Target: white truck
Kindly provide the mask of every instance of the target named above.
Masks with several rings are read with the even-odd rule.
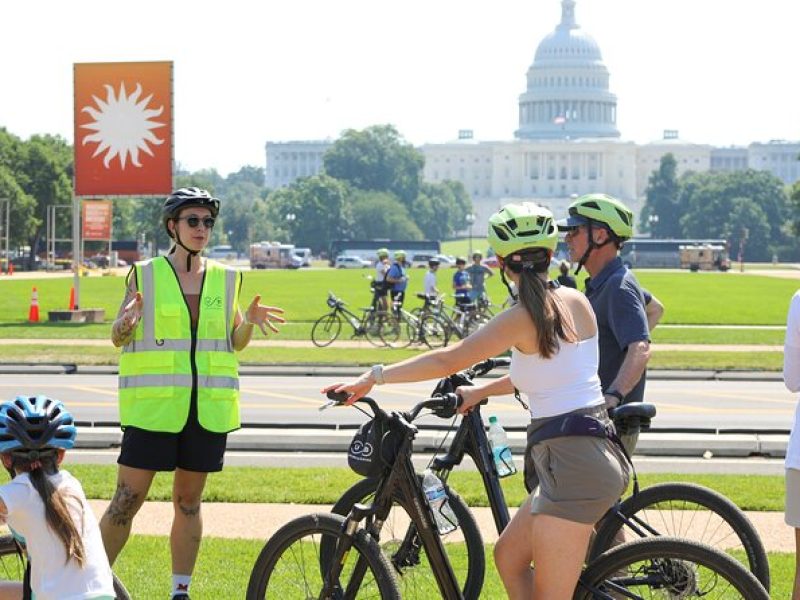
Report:
[[[250,245],[250,269],[282,268],[298,268],[302,266],[303,259],[295,255],[295,246],[292,244],[282,244],[279,242],[262,241]]]

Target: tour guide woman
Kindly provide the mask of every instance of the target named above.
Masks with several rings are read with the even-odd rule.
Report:
[[[375,384],[408,382],[442,377],[512,348],[511,374],[484,385],[457,389],[464,401],[461,412],[466,412],[487,396],[513,393],[515,387],[528,395],[532,420],[528,430],[528,449],[537,473],[530,478],[532,493],[499,538],[495,551],[496,566],[510,598],[558,600],[572,598],[595,522],[612,506],[628,484],[628,466],[618,448],[606,437],[591,437],[583,425],[600,423],[610,427],[597,374],[598,360],[597,326],[591,307],[583,294],[547,281],[548,266],[558,238],[551,211],[528,203],[507,205],[490,218],[488,232],[490,244],[495,249],[504,284],[512,280],[518,293],[518,303],[492,319],[487,325],[454,346],[436,350],[388,367],[377,365],[350,384],[336,384],[324,389],[349,392],[349,403],[367,394]],[[552,437],[568,414],[571,424],[570,437]]]
[[[208,473],[222,470],[227,433],[239,427],[238,362],[234,352],[247,347],[255,324],[267,335],[267,327],[278,332],[272,322],[282,323],[282,309],[260,305],[260,295],[255,296],[243,316],[237,307],[242,275],[232,268],[199,256],[208,243],[219,208],[219,200],[200,188],[190,187],[176,190],[165,201],[162,214],[163,223],[174,244],[169,255],[137,263],[129,275],[126,295],[112,329],[112,340],[116,347],[123,346],[119,368],[120,420],[123,430],[116,492],[100,523],[104,544],[112,565],[125,544],[131,531],[132,520],[145,500],[156,471],[175,471],[173,487],[174,518],[171,532],[172,598],[186,598],[202,535],[201,500]]]

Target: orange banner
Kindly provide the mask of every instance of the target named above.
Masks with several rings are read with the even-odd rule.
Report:
[[[139,62],[135,63],[83,63],[74,65],[74,114],[75,196],[89,196],[167,195],[172,189],[173,130],[172,90],[172,62]]]
[[[84,201],[82,204],[82,219],[83,231],[82,236],[84,240],[109,240],[111,237],[113,207],[111,201]]]

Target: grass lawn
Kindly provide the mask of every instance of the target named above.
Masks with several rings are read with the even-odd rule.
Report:
[[[420,353],[419,349],[366,348],[341,348],[335,344],[324,348],[250,347],[239,354],[240,362],[244,364],[270,365],[287,364],[359,365],[371,365],[377,363],[392,363]],[[781,371],[783,363],[783,352],[665,351],[654,351],[647,368],[654,369],[685,370],[736,370]],[[37,343],[0,346],[0,363],[80,364],[85,365],[117,365],[120,352],[109,343],[107,346],[52,346],[45,343]]]
[[[217,600],[221,598],[244,598],[252,567],[265,541],[260,540],[205,538],[202,544],[191,588],[192,598],[199,600]],[[115,566],[115,571],[125,584],[133,598],[161,598],[167,596],[171,582],[169,564],[169,538],[160,536],[137,536],[132,537]],[[771,598],[790,598],[794,568],[794,555],[786,553],[769,553],[769,559],[772,583]],[[487,598],[504,598],[505,594],[492,559],[492,546],[486,545],[486,576],[481,596]],[[453,568],[463,574],[465,567],[464,553],[451,550],[447,553],[454,559]],[[430,599],[435,600],[440,598],[438,590],[431,588]]]
[[[210,475],[204,498],[209,502],[333,504],[345,490],[359,480],[358,475],[346,468],[290,468],[226,467],[224,471]],[[779,511],[784,508],[784,478],[780,476],[693,475],[673,474],[639,474],[640,486],[645,487],[659,482],[680,481],[694,482],[714,489],[726,496],[744,510]],[[80,480],[88,498],[109,499],[115,488],[116,465],[89,465],[69,464],[67,468]],[[487,506],[484,488],[477,472],[469,471],[452,472],[449,482],[470,506]],[[525,496],[521,475],[517,475],[501,480],[508,505],[520,505]],[[149,496],[151,500],[169,500],[171,496],[171,478],[169,474],[157,474]],[[0,482],[8,477],[3,473]]]

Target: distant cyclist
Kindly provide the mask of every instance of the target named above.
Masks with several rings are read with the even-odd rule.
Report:
[[[453,274],[452,285],[457,306],[470,303],[470,292],[471,288],[470,277],[466,270],[466,259],[463,257],[457,257],[456,262],[457,271]]]
[[[394,261],[386,275],[386,280],[390,287],[390,292],[393,306],[397,311],[402,307],[408,282],[408,276],[406,272],[406,263],[405,265],[406,254],[404,250],[399,250],[394,253]]]
[[[559,269],[560,273],[557,278],[558,283],[563,286],[574,288],[577,289],[577,283],[575,277],[569,273],[571,266],[569,262],[565,260],[562,260],[559,265]]]
[[[469,276],[471,288],[469,291],[470,300],[474,302],[486,296],[485,287],[485,279],[492,277],[493,273],[490,268],[482,264],[482,252],[474,252],[472,255],[473,264],[465,269]]]
[[[388,271],[391,265],[389,259],[389,250],[386,248],[381,248],[376,251],[377,257],[375,265],[375,273],[372,286],[373,290],[373,304],[384,311],[388,311],[388,303],[387,298],[389,290],[389,286],[386,277]]]
[[[440,260],[435,257],[431,257],[428,261],[428,271],[426,272],[423,284],[424,286],[424,294],[430,298],[434,298],[438,297],[439,291],[437,285],[437,281],[436,274],[440,265]]]
[[[619,256],[619,249],[633,234],[633,213],[619,200],[609,195],[596,193],[581,196],[568,207],[568,217],[558,223],[560,229],[566,232],[566,240],[571,260],[577,263],[576,275],[584,266],[591,276],[586,287],[586,294],[597,317],[599,337],[600,358],[598,371],[607,407],[613,407],[623,402],[643,402],[646,377],[646,367],[650,357],[650,323],[647,312],[645,295],[633,273],[625,267]],[[629,451],[635,447],[636,438],[625,439]],[[662,305],[653,297],[654,304],[652,310]],[[660,316],[653,315],[653,328]]]
[[[0,515],[18,539],[23,539],[30,562],[30,588],[36,600],[73,598],[110,600],[115,597],[111,569],[106,555],[97,521],[88,503],[81,485],[68,471],[59,469],[67,450],[73,447],[77,433],[72,416],[60,401],[41,395],[35,397],[19,396],[0,405],[0,458],[13,479],[0,488]],[[23,583],[0,582],[0,598],[23,598]]]

